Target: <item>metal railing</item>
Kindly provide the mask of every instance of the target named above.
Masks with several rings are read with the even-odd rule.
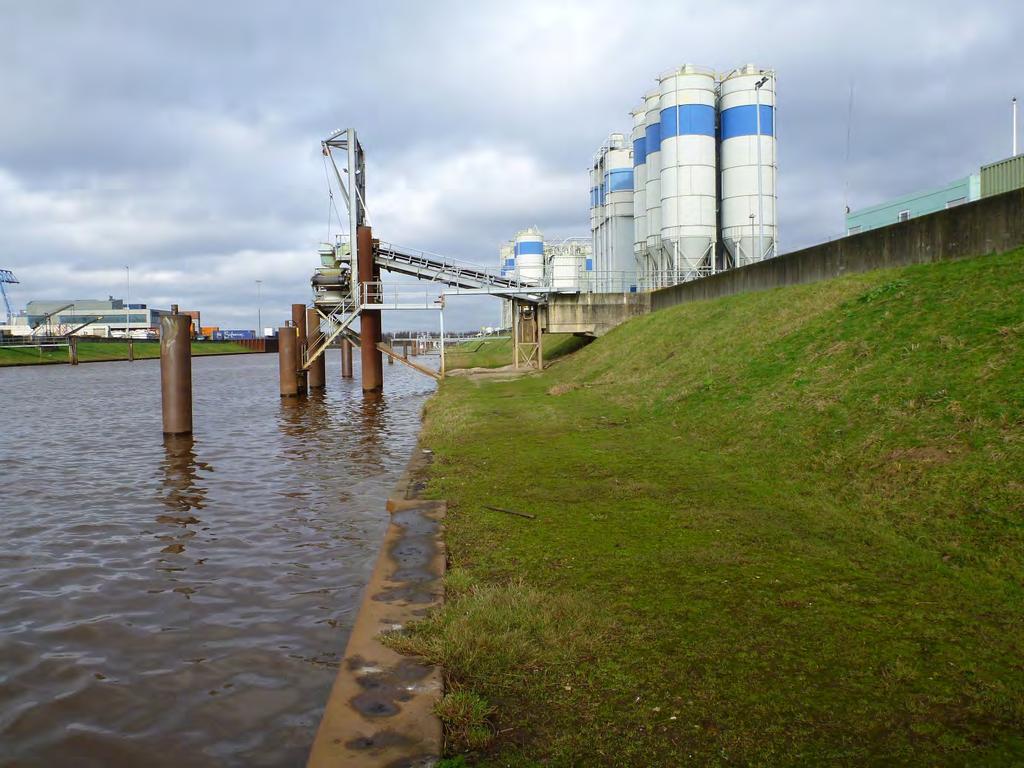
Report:
[[[385,283],[381,281],[360,283],[360,309],[428,309],[439,310],[441,298],[439,293],[418,286],[398,283]]]
[[[378,248],[377,262],[384,268],[417,277],[445,283],[453,287],[469,289],[475,289],[488,287],[524,290],[543,287],[539,281],[523,279],[517,276],[503,275],[491,271],[477,264],[447,257],[416,249],[412,249],[390,243],[380,242]]]
[[[0,347],[12,348],[65,347],[69,345],[69,337],[65,335],[59,336],[0,336]]]
[[[349,296],[339,302],[329,313],[318,312],[322,320],[312,341],[306,348],[302,356],[302,369],[306,369],[343,333],[350,327],[360,312],[360,306]]]

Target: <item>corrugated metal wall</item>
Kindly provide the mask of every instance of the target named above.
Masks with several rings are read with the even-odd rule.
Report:
[[[1024,187],[1024,154],[1006,159],[981,167],[981,197],[986,197],[1010,191]]]

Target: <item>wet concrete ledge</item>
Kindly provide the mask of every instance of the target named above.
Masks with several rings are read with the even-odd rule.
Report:
[[[366,590],[307,763],[310,768],[349,766],[356,768],[407,768],[434,765],[442,754],[442,725],[433,710],[443,691],[441,669],[398,654],[379,642],[380,633],[404,626],[442,603],[446,554],[441,532],[446,502],[419,499],[430,455],[418,447],[405,473],[386,503],[392,518],[384,538],[381,551]]]

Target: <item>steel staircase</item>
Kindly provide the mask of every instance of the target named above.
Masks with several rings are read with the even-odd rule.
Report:
[[[313,340],[306,347],[302,356],[302,369],[307,370],[314,361],[321,356],[332,343],[342,334],[351,342],[358,346],[358,335],[351,330],[351,325],[360,313],[360,308],[351,296],[347,296],[344,300],[338,303],[326,314],[317,306],[318,315],[322,318],[321,326]]]

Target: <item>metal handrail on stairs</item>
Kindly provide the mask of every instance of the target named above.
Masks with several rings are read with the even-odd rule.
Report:
[[[326,315],[318,310],[318,315],[328,323],[329,330],[325,332],[321,330],[307,347],[302,356],[302,369],[307,370],[341,334],[345,333],[360,313],[360,307],[349,298],[339,303],[330,313]],[[346,338],[352,340],[351,336],[346,333]]]

